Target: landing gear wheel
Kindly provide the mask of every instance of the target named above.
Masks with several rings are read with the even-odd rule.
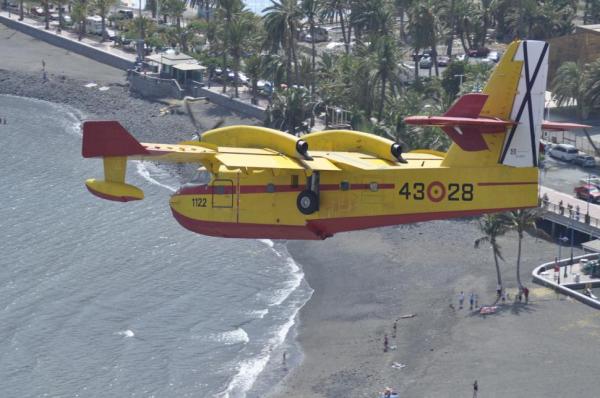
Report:
[[[312,191],[308,190],[304,190],[297,196],[297,206],[299,211],[305,215],[309,215],[313,213],[318,210],[318,197],[316,193]]]

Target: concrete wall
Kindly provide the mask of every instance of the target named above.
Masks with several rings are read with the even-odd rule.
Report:
[[[54,32],[36,28],[20,22],[15,19],[10,19],[0,15],[0,22],[12,29],[14,29],[38,39],[81,55],[116,68],[124,70],[133,68],[133,62],[127,59],[114,54],[103,51],[87,44],[72,40],[59,35]]]
[[[265,110],[259,107],[222,94],[216,93],[202,87],[198,87],[193,92],[194,97],[207,97],[210,101],[239,113],[258,119],[262,121],[266,118],[266,114]]]
[[[539,275],[543,272],[554,268],[554,262],[549,262],[537,267],[533,270],[532,274],[534,282],[555,290],[561,293],[572,297],[585,304],[597,309],[600,309],[600,301],[595,300],[573,289],[585,286],[585,283],[580,283],[578,284],[574,283],[566,285],[560,285],[552,280],[547,279]],[[584,258],[598,258],[598,253],[593,253],[575,257],[574,260],[578,260]],[[570,261],[569,259],[564,259],[559,261],[559,265],[561,268],[559,272],[562,272],[562,267],[567,265]],[[596,283],[592,283],[595,288]]]
[[[183,99],[185,95],[185,91],[181,88],[175,79],[164,79],[147,75],[131,70],[128,73],[128,79],[130,83],[130,89],[139,93],[146,97],[155,98],[172,98]]]

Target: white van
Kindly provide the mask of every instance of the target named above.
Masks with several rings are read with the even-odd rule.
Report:
[[[94,34],[101,35],[102,33],[102,18],[99,16],[89,16],[87,17],[86,18],[86,32],[90,34]]]
[[[565,144],[559,144],[552,147],[550,151],[549,155],[557,159],[569,162],[573,161],[578,154],[578,150],[573,145]]]

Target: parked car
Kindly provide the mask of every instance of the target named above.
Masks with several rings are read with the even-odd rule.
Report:
[[[438,66],[448,66],[448,65],[450,62],[450,58],[446,56],[438,56],[437,58],[437,62]]]
[[[124,19],[133,19],[134,17],[133,11],[129,10],[122,10],[122,9],[117,11],[117,15],[121,16]]]
[[[595,203],[600,203],[600,191],[595,185],[589,184],[585,184],[575,188],[575,194],[577,198]]]
[[[422,69],[429,69],[433,66],[433,62],[431,57],[427,56],[423,56],[419,62],[419,67]]]
[[[329,40],[329,36],[328,32],[325,28],[319,27],[314,27],[314,42],[316,43],[321,42],[325,42]],[[306,29],[300,33],[300,37],[303,41],[311,43],[313,39],[310,29]]]
[[[578,153],[578,151],[573,145],[565,144],[558,144],[549,151],[549,155],[554,158],[565,161],[570,162],[574,160]]]
[[[469,49],[467,53],[469,57],[480,58],[482,58],[487,57],[490,52],[490,49],[485,47],[480,47],[482,48],[474,49]]]
[[[238,72],[237,81],[238,84],[247,85],[249,84],[249,78],[242,72]],[[232,83],[235,79],[235,73],[231,70],[228,74],[228,80],[232,81]]]
[[[494,62],[494,63],[498,63],[500,59],[500,55],[498,51],[492,51],[487,55],[487,59]]]
[[[583,167],[595,167],[596,164],[595,159],[593,156],[585,154],[586,153],[580,153],[576,155],[572,162]]]
[[[43,7],[33,7],[30,9],[30,13],[35,16],[44,16],[44,11]]]

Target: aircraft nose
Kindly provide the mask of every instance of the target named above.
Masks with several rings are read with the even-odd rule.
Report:
[[[178,191],[171,196],[169,202],[171,207],[178,205],[181,199],[181,196],[180,196]]]

